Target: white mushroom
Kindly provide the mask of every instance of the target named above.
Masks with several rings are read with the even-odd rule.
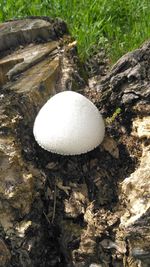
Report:
[[[105,128],[103,119],[98,109],[92,102],[82,95],[78,93],[71,91],[65,91],[57,94],[48,100],[46,104],[42,107],[37,116],[35,120],[33,132],[36,140],[40,146],[46,150],[56,153],[64,155],[76,155],[80,154],[85,153],[92,150],[100,144],[104,138]]]

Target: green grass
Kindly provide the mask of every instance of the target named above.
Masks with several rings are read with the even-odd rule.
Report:
[[[0,21],[4,21],[9,19],[23,17],[33,15],[44,15],[54,17],[60,17],[67,22],[71,34],[77,39],[78,43],[79,55],[84,60],[97,51],[102,47],[106,49],[110,56],[112,62],[116,61],[121,55],[138,47],[146,40],[150,38],[150,0],[33,0],[29,1],[25,0],[0,0]]]

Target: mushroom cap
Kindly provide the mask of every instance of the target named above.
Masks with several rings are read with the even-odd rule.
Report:
[[[104,138],[105,128],[104,122],[102,117],[98,109],[92,102],[82,95],[78,93],[71,91],[65,91],[55,95],[49,99],[39,112],[35,120],[33,130],[34,135],[36,140],[40,146],[46,150],[63,155],[78,155],[92,150],[100,144]]]

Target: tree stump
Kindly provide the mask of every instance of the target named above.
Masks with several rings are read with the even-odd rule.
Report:
[[[148,267],[150,263],[150,188],[149,184],[150,168],[150,88],[150,42],[146,43],[139,49],[124,56],[116,63],[105,77],[99,76],[95,83],[94,87],[87,86],[87,75],[78,58],[76,43],[69,35],[66,24],[58,18],[54,20],[46,17],[33,17],[25,19],[6,22],[0,25],[0,117],[1,121],[0,130],[0,160],[1,164],[0,181],[0,266],[9,267],[54,267],[58,266],[93,267]],[[85,95],[93,101],[101,111],[105,118],[106,124],[106,136],[102,144],[94,150],[84,155],[76,156],[60,156],[45,151],[36,144],[32,131],[35,117],[42,106],[51,96],[63,90],[77,90]]]

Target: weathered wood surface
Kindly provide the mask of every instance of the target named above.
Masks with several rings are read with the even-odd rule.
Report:
[[[35,42],[41,42],[53,40],[59,38],[68,32],[66,25],[62,20],[56,19],[51,19],[47,17],[43,17],[43,19],[36,17],[31,17],[20,21],[16,20],[9,22],[4,23],[0,25],[0,52],[4,52],[6,50],[14,47],[18,47],[20,45],[29,44]]]
[[[0,213],[0,220],[3,231],[1,232],[2,238],[0,245],[1,250],[0,257],[0,266],[38,266],[45,266],[44,252],[45,246],[41,240],[45,234],[42,229],[41,217],[43,216],[43,204],[40,199],[41,190],[43,190],[45,185],[45,176],[40,169],[36,168],[36,163],[35,144],[32,134],[32,130],[34,119],[38,111],[48,98],[58,91],[64,90],[64,88],[70,87],[73,82],[76,87],[76,79],[74,73],[73,62],[70,51],[74,49],[74,45],[68,46],[72,41],[68,35],[68,31],[65,23],[60,20],[43,19],[35,18],[8,22],[0,25],[0,48],[1,52],[0,65],[0,118],[1,122],[0,129],[0,160],[1,164],[0,179],[0,194],[1,198]],[[37,239],[34,252],[30,252],[29,244],[22,243],[25,236],[25,231],[33,224],[33,241]],[[36,210],[40,210],[36,219],[31,218],[33,215],[31,211]],[[8,240],[8,246],[5,245],[4,239]],[[57,256],[53,260],[57,262]],[[39,259],[42,255],[43,261]],[[67,36],[63,40],[63,35]],[[33,254],[30,259],[30,253]],[[39,253],[35,253],[39,249]],[[43,247],[42,251],[40,247]]]
[[[92,88],[85,87],[86,82],[81,76],[80,72],[86,78],[77,56],[75,42],[70,38],[66,25],[60,20],[54,20],[47,18],[31,18],[9,22],[0,25],[0,118],[1,122],[0,129],[0,230],[0,266],[13,267],[55,266],[78,267],[150,267],[150,231],[149,227],[150,217],[150,188],[149,183],[150,167],[150,146],[149,142],[150,134],[150,86],[150,43],[146,44],[140,49],[126,55],[119,60],[105,78],[99,77]],[[101,110],[106,119],[107,126],[106,137],[102,145],[90,153],[75,157],[63,157],[46,152],[37,145],[32,135],[33,122],[38,111],[50,96],[61,90],[79,90],[90,98]],[[119,106],[122,111],[117,115],[113,115]]]
[[[112,68],[105,78],[99,80],[95,88],[98,93],[98,95],[95,101],[106,117],[109,113],[109,121],[113,118],[115,110],[121,107],[121,112],[111,126],[108,126],[109,131],[118,141],[118,145],[124,146],[129,154],[126,158],[126,169],[129,163],[129,159],[137,161],[133,170],[130,169],[130,173],[125,176],[122,172],[122,180],[119,186],[119,198],[120,198],[118,210],[122,210],[120,217],[120,222],[114,238],[117,240],[121,238],[126,244],[126,251],[123,263],[123,266],[144,266],[148,267],[150,264],[150,185],[150,42],[146,42],[142,47],[123,56]],[[119,157],[122,157],[121,153],[124,153],[120,146]],[[95,91],[91,87],[91,97]]]

